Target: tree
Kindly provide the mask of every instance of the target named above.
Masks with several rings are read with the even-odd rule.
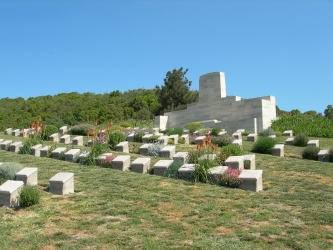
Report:
[[[328,105],[327,108],[326,110],[325,108],[324,115],[325,117],[331,119],[333,119],[333,109],[332,105]]]
[[[185,76],[189,69],[183,70],[182,67],[179,69],[174,69],[172,72],[168,71],[164,80],[164,84],[162,87],[156,86],[156,93],[161,106],[160,110],[160,114],[169,111],[178,110],[179,107],[186,108],[186,104],[196,101],[198,97],[191,92],[189,88],[192,82],[188,80],[186,76]]]

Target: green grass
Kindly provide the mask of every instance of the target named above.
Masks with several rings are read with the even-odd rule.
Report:
[[[38,167],[38,188],[43,191],[39,204],[23,209],[15,210],[0,206],[0,235],[1,249],[164,249],[333,249],[333,163],[302,160],[300,154],[302,147],[285,146],[285,158],[256,154],[256,167],[263,170],[263,183],[264,191],[257,193],[207,184],[197,184],[169,178],[125,172],[94,166],[87,166],[46,158],[40,158],[28,155],[22,155],[0,150],[0,162],[10,161],[19,163],[28,167]],[[69,171],[75,174],[75,194],[61,196],[48,193],[49,179],[59,171]],[[332,147],[333,139],[320,138],[321,147],[327,149]],[[177,152],[194,148],[194,145],[177,145]],[[245,151],[250,152],[253,144],[242,139]],[[278,142],[283,142],[287,137],[278,137]],[[131,154],[131,161],[139,155]],[[160,158],[152,158],[152,165]],[[16,141],[23,139],[7,136]]]

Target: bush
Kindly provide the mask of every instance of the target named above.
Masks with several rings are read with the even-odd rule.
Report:
[[[35,146],[35,145],[43,143],[37,138],[29,138],[31,139],[27,139],[24,143],[22,148],[21,146],[19,153],[22,154],[31,154],[31,147]]]
[[[208,172],[208,169],[216,165],[213,160],[209,159],[205,159],[200,162],[201,163],[196,165],[194,171],[192,175],[194,184],[195,183],[197,182],[206,183],[212,183],[211,176]]]
[[[182,128],[178,127],[174,128],[170,128],[166,129],[165,134],[169,135],[167,136],[178,134],[180,136],[182,136],[184,134],[184,130]]]
[[[223,130],[219,127],[214,127],[211,132],[211,135],[214,136],[218,136],[218,134]]]
[[[154,136],[150,136],[148,139],[148,142],[151,143],[157,142],[157,141],[159,137],[158,135],[152,135]]]
[[[24,186],[21,190],[19,194],[18,202],[21,207],[28,207],[39,203],[40,197],[40,192],[37,188],[30,186]]]
[[[126,128],[131,127],[131,123],[127,122],[122,122],[118,125],[121,127]]]
[[[232,144],[232,142],[236,139],[229,134],[227,133],[221,136],[212,136],[211,138],[211,142],[215,145],[219,145],[217,146],[222,147]]]
[[[113,164],[112,162],[116,157],[116,155],[108,155],[106,158],[106,159],[101,160],[99,163],[100,166],[106,168],[112,168]]]
[[[200,136],[204,136],[208,134],[208,131],[209,133],[211,129],[209,128],[202,128],[203,129],[199,129],[197,132],[198,135]]]
[[[150,144],[148,147],[148,155],[154,157],[159,157],[159,151],[164,147],[164,143],[157,142]]]
[[[181,144],[185,144],[185,139],[183,137],[179,136],[178,139],[178,143]]]
[[[314,160],[318,160],[318,154],[320,150],[320,149],[314,146],[307,146],[303,149],[302,153],[302,157],[303,159]]]
[[[259,136],[264,137],[268,137],[272,135],[275,135],[275,133],[273,129],[269,128],[268,128],[266,129],[265,129],[259,132]]]
[[[166,177],[177,179],[178,177],[178,169],[184,164],[180,161],[176,161],[178,160],[174,161],[173,162],[170,166],[169,166],[164,174],[165,178]]]
[[[244,131],[243,133],[242,131],[242,136],[247,136],[252,133],[255,133],[252,131]]]
[[[186,129],[190,132],[188,133],[193,133],[197,130],[202,128],[202,124],[198,122],[191,122],[184,125],[185,130]]]
[[[114,132],[110,132],[108,138],[109,136],[108,140],[108,144],[109,143],[112,150],[115,150],[117,145],[121,142],[125,141],[126,140],[126,136],[123,132],[119,131],[112,131]]]
[[[329,155],[328,153],[329,161],[329,162],[333,162],[333,148],[329,150]]]
[[[89,166],[94,165],[98,165],[96,160],[98,156],[103,155],[101,154],[109,152],[109,149],[103,144],[97,143],[92,146],[91,151],[87,157],[86,158],[85,157],[84,164]]]
[[[143,132],[138,132],[137,134],[136,132],[134,138],[135,142],[142,142],[142,137],[146,134]]]
[[[244,154],[244,150],[243,149],[240,145],[236,144],[231,144],[226,146],[225,146],[222,148],[220,150],[217,154],[216,157],[216,161],[221,165],[225,165],[225,162],[229,156],[240,156]]]
[[[43,130],[42,137],[40,137],[44,140],[49,140],[49,136],[50,136],[55,133],[58,133],[58,128],[55,126],[51,125],[47,125],[45,129]]]
[[[273,148],[276,144],[277,142],[274,138],[266,137],[262,137],[258,139],[253,145],[252,151],[256,153],[268,154],[272,154]]]
[[[0,178],[7,180],[14,180],[15,176],[16,173],[23,169],[23,166],[20,164],[13,162],[4,162],[4,163],[0,165]]]
[[[295,146],[299,146],[303,147],[307,146],[308,140],[308,136],[304,133],[300,133],[298,134],[294,137],[294,141],[293,145]]]
[[[71,134],[74,135],[78,135],[87,136],[88,132],[92,132],[90,131],[95,130],[95,126],[90,124],[81,124],[71,127]]]
[[[222,186],[234,188],[238,188],[240,186],[241,182],[241,181],[239,178],[239,176],[242,171],[242,169],[234,169],[230,167],[228,167],[228,168],[217,181],[218,181],[218,184]]]

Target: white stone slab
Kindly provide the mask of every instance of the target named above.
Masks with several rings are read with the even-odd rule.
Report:
[[[145,174],[146,173],[147,173],[150,167],[151,158],[137,158],[132,162],[131,167],[132,172],[141,173]]]
[[[273,155],[275,156],[284,157],[284,144],[276,144],[273,149]]]
[[[249,154],[247,155],[243,155],[244,157],[244,170],[245,168],[245,161],[249,161],[250,164],[249,169],[251,170],[255,170],[256,168],[255,156],[257,155],[253,154]]]
[[[63,126],[59,129],[59,133],[62,135],[64,135],[67,131],[67,129],[68,131],[67,126]]]
[[[130,155],[120,155],[113,159],[112,162],[112,168],[118,170],[123,171],[127,171],[129,169],[130,165]]]
[[[318,148],[319,148],[319,140],[310,140],[307,144],[307,146],[314,146]]]
[[[49,180],[50,185],[49,188],[49,192],[55,194],[63,195],[67,194],[74,193],[74,173],[63,172],[59,172]]]
[[[196,164],[184,164],[183,166],[178,169],[178,178],[184,180],[192,180],[192,175],[195,169]]]
[[[206,136],[197,136],[199,137],[195,138],[195,144],[198,145],[198,144],[201,145],[204,140],[205,143],[207,139]]]
[[[235,139],[232,143],[232,144],[236,144],[242,146],[242,139]]]
[[[15,142],[11,144],[10,145],[10,151],[13,152],[17,153],[19,150],[19,146],[23,144],[22,143],[21,141],[16,141],[18,142]]]
[[[219,180],[220,181],[222,176],[224,173],[228,168],[227,166],[215,166],[217,167],[213,167],[208,170],[208,174],[210,175],[211,179],[214,184],[219,184]]]
[[[330,161],[329,154],[329,150],[320,150],[318,154],[318,161],[328,162]]]
[[[256,142],[257,138],[257,134],[253,133],[249,134],[247,137],[247,141]]]
[[[31,155],[39,157],[40,155],[40,149],[42,148],[42,144],[38,144],[31,147]]]
[[[16,129],[12,131],[12,136],[19,136],[20,134],[20,130],[18,129]]]
[[[78,158],[80,154],[80,149],[70,149],[69,151],[65,153],[65,161],[72,162],[76,162],[76,161]]]
[[[169,167],[174,161],[175,160],[160,160],[153,166],[154,170],[154,175],[163,176],[164,176],[165,173]]]
[[[261,191],[263,190],[262,179],[262,175],[263,171],[261,170],[243,170],[241,174],[239,176],[240,181],[241,179],[241,183],[239,188],[243,190],[247,190],[256,192]]]
[[[129,146],[128,141],[123,141],[125,142],[120,142],[116,147],[116,152],[120,152],[129,153]]]
[[[47,157],[48,151],[50,150],[51,146],[46,146],[40,149],[40,157]]]
[[[174,146],[166,146],[159,151],[159,156],[163,158],[170,158],[170,159],[175,155],[176,147]]]
[[[184,144],[189,144],[189,134],[185,134],[181,136],[184,140]]]
[[[238,131],[237,133],[237,131],[233,133],[232,136],[233,137],[237,140],[242,139],[242,132]]]
[[[70,135],[64,135],[60,137],[60,143],[69,144],[70,142]]]
[[[183,163],[183,164],[187,163],[188,153],[189,152],[177,152],[172,158],[174,161],[178,161]]]
[[[12,142],[12,140],[7,140],[3,141],[0,145],[1,150],[8,150],[10,145]]]
[[[15,176],[16,180],[21,181],[23,181],[25,185],[28,185],[33,186],[38,184],[38,168],[30,167],[25,167],[17,173],[16,174]]]
[[[285,141],[285,145],[294,145],[294,138],[287,138]]]
[[[10,135],[12,131],[12,128],[7,128],[6,130],[5,128],[4,134],[6,135]]]
[[[135,140],[135,133],[133,133],[135,132],[131,133],[127,136],[126,140],[129,142],[134,142]]]
[[[9,207],[15,207],[19,206],[18,200],[20,191],[24,185],[24,183],[25,182],[21,181],[8,180],[0,186],[0,205],[3,205]]]
[[[142,142],[145,143],[149,143],[149,139],[152,135],[153,137],[153,134],[145,134],[142,138]]]
[[[292,137],[293,135],[293,131],[291,130],[287,130],[285,131],[284,131],[282,135],[285,136],[287,136]]]
[[[60,154],[66,151],[67,150],[66,147],[60,147],[58,148],[57,148],[51,152],[51,154],[52,158],[57,159],[59,159]]]
[[[148,156],[148,147],[151,145],[149,144],[143,144],[142,147],[141,145],[139,149],[140,155],[147,156]]]
[[[170,135],[169,138],[170,139],[173,141],[173,144],[178,144],[178,136],[179,138],[178,134],[174,134],[176,135]]]
[[[169,136],[160,136],[157,141],[162,143],[166,146],[168,144],[168,140]]]
[[[83,136],[78,136],[76,137],[72,140],[72,144],[78,146],[83,146]]]
[[[86,157],[91,153],[89,152],[82,152],[79,156],[79,164],[84,164]]]
[[[54,142],[59,142],[59,137],[58,133],[55,133],[49,136],[49,141]]]
[[[229,166],[234,169],[243,169],[244,167],[244,156],[229,156],[225,162],[225,165],[228,166]]]

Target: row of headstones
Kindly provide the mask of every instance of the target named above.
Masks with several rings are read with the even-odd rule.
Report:
[[[29,135],[30,132],[32,136],[35,132],[34,129],[29,129],[31,128],[25,129],[21,129],[23,130],[17,129],[8,128],[4,130],[4,134],[6,135],[10,135],[10,134],[14,136],[26,137],[30,136]],[[63,135],[67,132],[68,132],[67,126],[63,126],[59,129],[59,133],[62,135]]]
[[[226,165],[233,168],[242,169],[244,168],[244,161],[246,160],[250,162],[250,169],[242,172],[245,178],[252,183],[250,187],[244,183],[241,188],[246,190],[257,191],[262,190],[262,170],[255,170],[255,154],[251,155],[237,156],[230,156],[226,161]],[[112,168],[117,170],[126,171],[130,168],[133,172],[142,173],[147,173],[150,168],[150,158],[138,158],[131,163],[130,162],[130,155],[119,155],[112,160]],[[190,167],[191,164],[185,164],[188,152],[179,152],[175,154],[175,146],[166,146],[160,155],[174,160],[181,161],[183,164],[179,171],[180,179],[188,179],[188,176],[192,174],[196,165],[194,164]],[[65,161],[74,162],[78,157],[79,162],[83,162],[85,158],[89,155],[89,152],[83,152],[81,155],[79,149],[71,149],[65,153]],[[32,147],[32,155],[43,157],[46,157],[49,150],[50,146],[46,146],[42,148],[41,144]],[[154,165],[154,173],[156,168],[156,175],[160,175],[161,171],[159,169],[161,163],[166,172],[167,167],[171,164],[170,160],[161,160]],[[116,151],[120,152],[124,152],[128,151],[128,141],[122,142],[117,145]],[[60,154],[66,151],[66,148],[57,148],[51,152],[52,158],[58,159]],[[227,169],[221,166],[221,167],[213,169],[215,176],[219,173],[215,171],[220,171],[220,175]],[[98,157],[98,161],[101,162],[107,158],[111,153],[105,153]],[[170,164],[166,167],[164,162],[169,162]],[[12,152],[16,152],[16,150],[11,150]],[[213,155],[214,158],[217,155]],[[241,175],[240,178],[244,178]],[[248,177],[253,175],[253,177]]]
[[[3,205],[9,207],[15,207],[19,206],[18,197],[19,199],[20,192],[24,185],[28,185],[33,186],[38,184],[38,169],[31,167],[26,167],[21,170],[15,174],[15,180],[8,180],[0,186],[0,206]],[[74,193],[74,173],[64,172],[59,172],[50,179],[49,180],[50,185],[49,186],[49,192],[53,194],[63,195],[67,194]]]

